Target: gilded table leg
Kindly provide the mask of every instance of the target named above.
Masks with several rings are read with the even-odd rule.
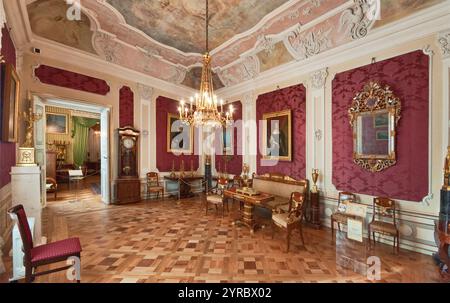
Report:
[[[253,214],[254,209],[254,205],[251,203],[247,202],[246,201],[244,205],[243,220],[245,225],[249,228],[250,228],[251,233],[254,233],[255,229],[255,222]]]
[[[241,214],[241,218],[233,223],[236,225],[243,225],[249,228],[251,233],[254,233],[256,226],[256,222],[255,222],[253,213],[254,209],[255,208],[253,204],[249,202],[245,202],[243,211]]]

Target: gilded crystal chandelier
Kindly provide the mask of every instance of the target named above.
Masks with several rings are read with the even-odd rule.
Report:
[[[218,99],[214,92],[211,64],[212,59],[209,53],[209,1],[206,0],[206,51],[203,57],[203,64],[200,88],[199,93],[196,93],[195,96],[189,98],[189,103],[182,99],[178,108],[180,119],[183,123],[195,126],[224,127],[233,120],[233,107],[230,105],[227,112],[224,112],[224,101]]]

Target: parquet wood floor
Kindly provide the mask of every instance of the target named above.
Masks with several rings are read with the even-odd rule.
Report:
[[[44,230],[50,241],[76,236],[80,238],[82,245],[82,282],[127,282],[301,282],[369,282],[365,276],[336,264],[344,257],[365,261],[369,256],[378,256],[381,260],[381,282],[442,282],[432,257],[403,250],[397,255],[393,254],[391,246],[379,244],[371,250],[348,242],[343,233],[332,239],[330,229],[316,230],[304,227],[306,247],[302,247],[299,235],[295,232],[292,238],[290,253],[285,252],[285,234],[277,231],[273,240],[270,226],[251,234],[247,228],[233,225],[235,214],[230,214],[224,218],[212,211],[206,217],[200,197],[176,203],[172,200],[142,202],[138,204],[122,206],[105,206],[98,201],[90,201],[51,203],[44,212]],[[64,272],[40,277],[35,282],[67,282]]]

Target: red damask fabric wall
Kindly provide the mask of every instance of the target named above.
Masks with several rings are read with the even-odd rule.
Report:
[[[332,117],[333,133],[333,183],[339,191],[348,191],[375,196],[386,196],[396,199],[411,201],[421,201],[428,193],[428,146],[429,100],[429,57],[421,51],[417,51],[367,66],[358,68],[338,74],[333,81]],[[347,112],[356,94],[371,80],[389,85],[402,102],[402,117],[399,123],[396,152],[397,152],[397,165],[379,173],[371,173],[354,164],[352,158],[353,146],[351,129]]]
[[[168,113],[178,114],[178,110],[179,102],[165,97],[159,96],[156,101],[156,132],[157,140],[156,147],[157,169],[161,172],[171,172],[173,160],[175,164],[175,170],[178,171],[182,159],[185,163],[185,170],[189,172],[190,168],[191,160],[193,160],[194,170],[199,169],[199,157],[195,155],[184,155],[178,156],[171,153],[167,152],[167,123]]]
[[[231,159],[227,164],[227,173],[235,175],[241,175],[242,171],[243,162],[242,151],[242,137],[240,134],[238,137],[239,129],[238,131],[239,126],[234,129],[234,140],[233,144],[234,154]],[[238,124],[242,123],[242,102],[238,101],[231,104],[234,109],[234,113],[233,117],[234,121]],[[219,170],[219,166],[221,172],[224,172],[225,164],[225,157],[221,155],[215,155],[215,164],[216,170]],[[216,149],[216,153],[218,153],[222,147],[221,140],[216,140],[215,145]],[[224,107],[224,111],[228,109],[228,104],[227,107]],[[242,131],[239,132],[242,134]]]
[[[281,173],[297,179],[304,179],[306,176],[306,88],[301,84],[290,87],[265,94],[258,97],[256,106],[258,125],[258,147],[261,146],[262,132],[260,123],[265,113],[277,112],[289,109],[292,109],[292,162],[280,162],[275,166],[262,166],[262,157],[259,147],[257,161],[257,174],[274,173]]]
[[[120,97],[119,108],[119,121],[120,127],[133,126],[134,124],[134,93],[129,87],[125,86],[121,88],[119,93]]]
[[[16,157],[16,144],[3,142],[0,141],[0,189],[11,182],[10,173],[11,167],[15,165]],[[2,31],[2,46],[1,53],[3,56],[6,63],[10,63],[16,66],[16,51],[8,30],[6,24]],[[0,98],[0,108],[4,107],[2,103],[3,98]],[[1,81],[1,74],[0,76],[0,83]]]
[[[35,74],[38,79],[43,83],[47,84],[81,91],[88,92],[96,94],[105,95],[110,92],[110,88],[106,81],[81,74],[45,65],[41,65],[35,70]]]

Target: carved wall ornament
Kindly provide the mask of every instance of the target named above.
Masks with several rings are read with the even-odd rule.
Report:
[[[138,91],[141,98],[147,100],[151,100],[153,96],[154,89],[152,87],[139,83],[138,86]]]
[[[313,89],[323,89],[325,86],[326,80],[328,76],[328,69],[326,68],[315,72],[311,74],[311,84]]]
[[[300,60],[306,59],[316,55],[330,48],[331,46],[330,34],[333,28],[324,29],[320,29],[316,31],[311,31],[308,33],[303,33],[300,25],[287,36],[288,49],[292,51],[295,59]]]
[[[103,57],[107,61],[113,63],[120,64],[120,58],[121,48],[119,44],[115,39],[115,37],[109,34],[102,32],[95,32],[93,39],[93,44],[94,48],[99,55]]]
[[[351,107],[348,112],[350,120],[350,124],[353,128],[353,143],[354,141],[353,157],[354,163],[371,172],[380,172],[396,164],[396,156],[395,147],[397,131],[396,128],[401,117],[401,102],[387,85],[384,86],[376,82],[371,82],[366,84],[362,92],[358,93],[354,99]]]
[[[376,20],[377,16],[373,13],[379,11],[378,4],[379,6],[379,1],[367,0],[354,0],[355,3],[354,7],[348,9],[343,12],[340,18],[340,26],[339,30],[340,32],[344,29],[348,32],[352,39],[356,40],[365,37]]]
[[[321,141],[323,136],[322,134],[322,130],[318,129],[315,131],[315,137],[317,141]]]
[[[187,73],[187,69],[181,66],[177,66],[172,68],[173,72],[171,76],[167,78],[167,81],[171,82],[175,84],[181,84],[185,78]]]
[[[234,85],[238,84],[242,82],[254,79],[259,75],[260,71],[260,63],[258,57],[255,55],[245,57],[245,58],[241,61],[225,69],[217,69],[218,73],[217,73],[220,79],[224,85],[228,87]]]
[[[450,31],[446,31],[448,32],[440,33],[438,37],[438,42],[440,46],[441,50],[442,53],[444,57],[450,57]]]
[[[275,49],[275,45],[273,39],[265,35],[259,35],[257,41],[257,49],[260,51],[264,51],[269,55],[271,55]]]

